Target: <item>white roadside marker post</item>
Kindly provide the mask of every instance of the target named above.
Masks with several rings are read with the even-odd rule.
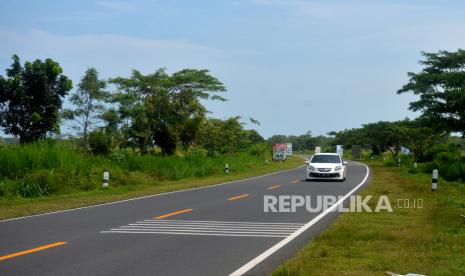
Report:
[[[229,172],[229,165],[230,164],[226,163],[224,169],[225,173],[228,174]]]
[[[432,173],[432,192],[436,191],[437,190],[438,176],[438,170],[436,169],[434,169]]]
[[[103,173],[103,178],[102,185],[104,188],[108,187],[109,183],[109,172],[106,168]]]
[[[268,166],[269,164],[269,162],[266,158],[265,163],[265,165]]]
[[[417,168],[418,165],[416,161],[413,165],[414,168]]]

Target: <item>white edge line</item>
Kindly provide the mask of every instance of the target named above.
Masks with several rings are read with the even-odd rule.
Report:
[[[230,276],[239,276],[244,274],[274,253],[283,247],[296,238],[301,234],[307,230],[313,225],[335,209],[347,199],[351,195],[361,187],[366,181],[370,173],[369,167],[366,165],[358,162],[352,161],[353,162],[362,165],[366,167],[366,173],[365,177],[360,184],[359,184],[340,199],[334,204],[316,217],[311,220],[298,230],[256,257],[241,267],[230,274]]]
[[[110,202],[97,204],[93,205],[74,208],[63,210],[56,211],[45,213],[12,218],[8,219],[0,220],[0,223],[5,222],[36,217],[48,215],[53,214],[68,212],[90,208],[121,203],[142,199],[160,196],[170,194],[201,189],[205,189],[224,185],[256,179],[280,173],[300,169],[306,165],[303,165],[298,167],[274,172],[262,175],[232,181],[215,184],[206,186],[187,189],[156,194],[152,195],[138,197],[129,199]]]

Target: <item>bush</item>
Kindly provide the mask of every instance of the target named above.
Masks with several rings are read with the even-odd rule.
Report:
[[[261,143],[263,144],[256,144],[251,146],[248,150],[249,153],[254,156],[259,156],[263,157],[269,155],[270,151],[270,147],[265,143]]]
[[[130,149],[124,149],[116,150],[107,156],[95,155],[86,156],[70,143],[64,142],[54,143],[46,142],[24,145],[10,145],[0,148],[0,197],[39,197],[98,189],[101,185],[102,173],[107,168],[110,172],[110,180],[111,186],[125,185],[156,184],[156,181],[165,180],[176,180],[184,178],[203,177],[223,173],[224,165],[228,162],[231,172],[243,171],[250,168],[263,165],[263,156],[253,155],[261,152],[261,148],[253,149],[247,152],[226,155],[206,156],[207,152],[201,148],[190,148],[183,157],[171,156],[138,155]]]
[[[398,164],[396,160],[392,159],[386,159],[388,160],[384,160],[384,165],[392,167],[394,166],[398,166]]]
[[[197,156],[206,157],[208,155],[208,151],[202,147],[194,146],[189,146],[189,147],[186,152],[186,155],[189,156]]]
[[[113,150],[109,156],[110,159],[117,162],[126,159],[130,156],[136,155],[135,154],[131,149],[123,148],[125,149],[121,149]]]
[[[111,149],[111,137],[108,135],[102,130],[94,130],[96,131],[92,131],[89,135],[89,145],[93,154],[101,154],[106,155],[110,153]]]

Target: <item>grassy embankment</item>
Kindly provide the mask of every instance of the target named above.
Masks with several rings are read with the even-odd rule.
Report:
[[[431,192],[431,176],[426,174],[408,174],[406,168],[387,167],[380,162],[368,162],[373,172],[372,183],[360,193],[364,195],[373,195],[375,200],[381,195],[387,195],[394,209],[393,213],[384,212],[378,213],[343,213],[327,230],[311,241],[292,258],[278,268],[272,275],[386,275],[386,271],[404,274],[410,272],[429,275],[465,275],[465,218],[461,216],[465,214],[465,184],[440,181],[437,192]],[[398,205],[398,199],[407,199],[412,206],[415,199],[423,199],[423,208],[396,208],[404,206],[408,203],[401,200]],[[370,207],[374,207],[378,201],[371,199]]]
[[[303,163],[301,158],[295,157],[285,162],[272,162],[266,167],[264,163],[265,158],[270,159],[266,154],[240,153],[232,155],[211,157],[196,155],[181,157],[165,157],[149,155],[143,156],[119,156],[108,157],[92,156],[86,157],[64,144],[55,144],[41,143],[36,145],[18,146],[9,146],[0,148],[0,219],[8,218],[79,207],[153,194],[198,187],[249,177],[299,166]],[[102,173],[107,168],[110,173],[110,188],[102,188]],[[230,164],[230,174],[224,174],[224,163]]]

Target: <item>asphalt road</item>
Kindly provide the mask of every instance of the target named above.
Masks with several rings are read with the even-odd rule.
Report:
[[[86,208],[9,220],[0,221],[0,275],[202,275],[267,275],[310,239],[325,228],[337,216],[336,212],[311,213],[300,207],[296,212],[264,213],[264,195],[309,195],[313,198],[317,195],[349,196],[368,182],[369,174],[368,167],[349,161],[346,182],[304,182],[304,167],[249,179],[202,188],[164,194]]]

